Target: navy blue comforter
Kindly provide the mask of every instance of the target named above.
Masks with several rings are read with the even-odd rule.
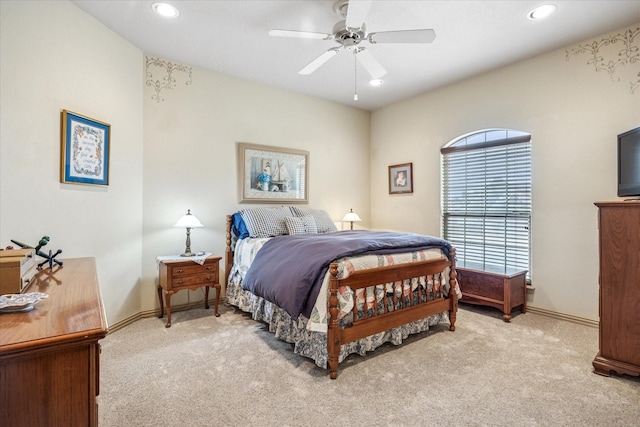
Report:
[[[436,237],[409,233],[359,230],[320,234],[306,234],[279,236],[271,239],[260,249],[245,276],[242,287],[284,309],[293,319],[297,319],[300,314],[309,317],[318,295],[325,275],[331,262],[344,257],[363,254],[387,254],[420,250],[440,247],[448,258],[450,245],[447,241]]]

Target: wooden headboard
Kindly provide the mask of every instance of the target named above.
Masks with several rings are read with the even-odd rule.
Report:
[[[226,237],[225,260],[225,286],[228,281],[229,276],[233,263],[234,254],[233,249],[235,245],[237,238],[234,234],[232,230],[232,215],[226,215]]]

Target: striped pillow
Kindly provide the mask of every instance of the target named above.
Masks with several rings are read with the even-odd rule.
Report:
[[[275,208],[257,208],[243,209],[239,211],[240,214],[245,223],[250,236],[254,238],[273,237],[288,234],[285,222],[285,218],[292,216],[289,207],[279,207]]]
[[[285,222],[289,235],[300,234],[317,234],[318,232],[315,220],[313,216],[306,216],[304,217],[289,217],[285,218]]]
[[[306,208],[304,207],[291,206],[291,211],[298,217],[313,216],[315,220],[317,227],[318,233],[324,233],[337,231],[337,228],[326,211],[319,209]]]

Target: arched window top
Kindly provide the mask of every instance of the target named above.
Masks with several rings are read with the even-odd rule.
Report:
[[[441,148],[442,234],[455,248],[459,265],[479,264],[487,268],[491,266],[498,268],[515,268],[519,270],[528,270],[527,276],[531,279],[530,247],[531,199],[531,134],[522,131],[502,129],[489,129],[460,136]]]
[[[486,129],[488,130],[477,131],[458,137],[444,145],[441,150],[441,154],[458,151],[462,151],[495,146],[505,145],[530,141],[531,137],[529,133],[522,131],[510,129]]]

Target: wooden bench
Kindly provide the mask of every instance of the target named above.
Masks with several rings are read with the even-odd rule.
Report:
[[[493,266],[470,263],[461,263],[456,266],[458,275],[457,279],[463,296],[460,302],[494,307],[500,309],[503,313],[503,321],[508,322],[512,319],[511,312],[514,307],[522,306],[521,312],[526,314],[526,276],[527,270],[522,270],[500,266]]]

